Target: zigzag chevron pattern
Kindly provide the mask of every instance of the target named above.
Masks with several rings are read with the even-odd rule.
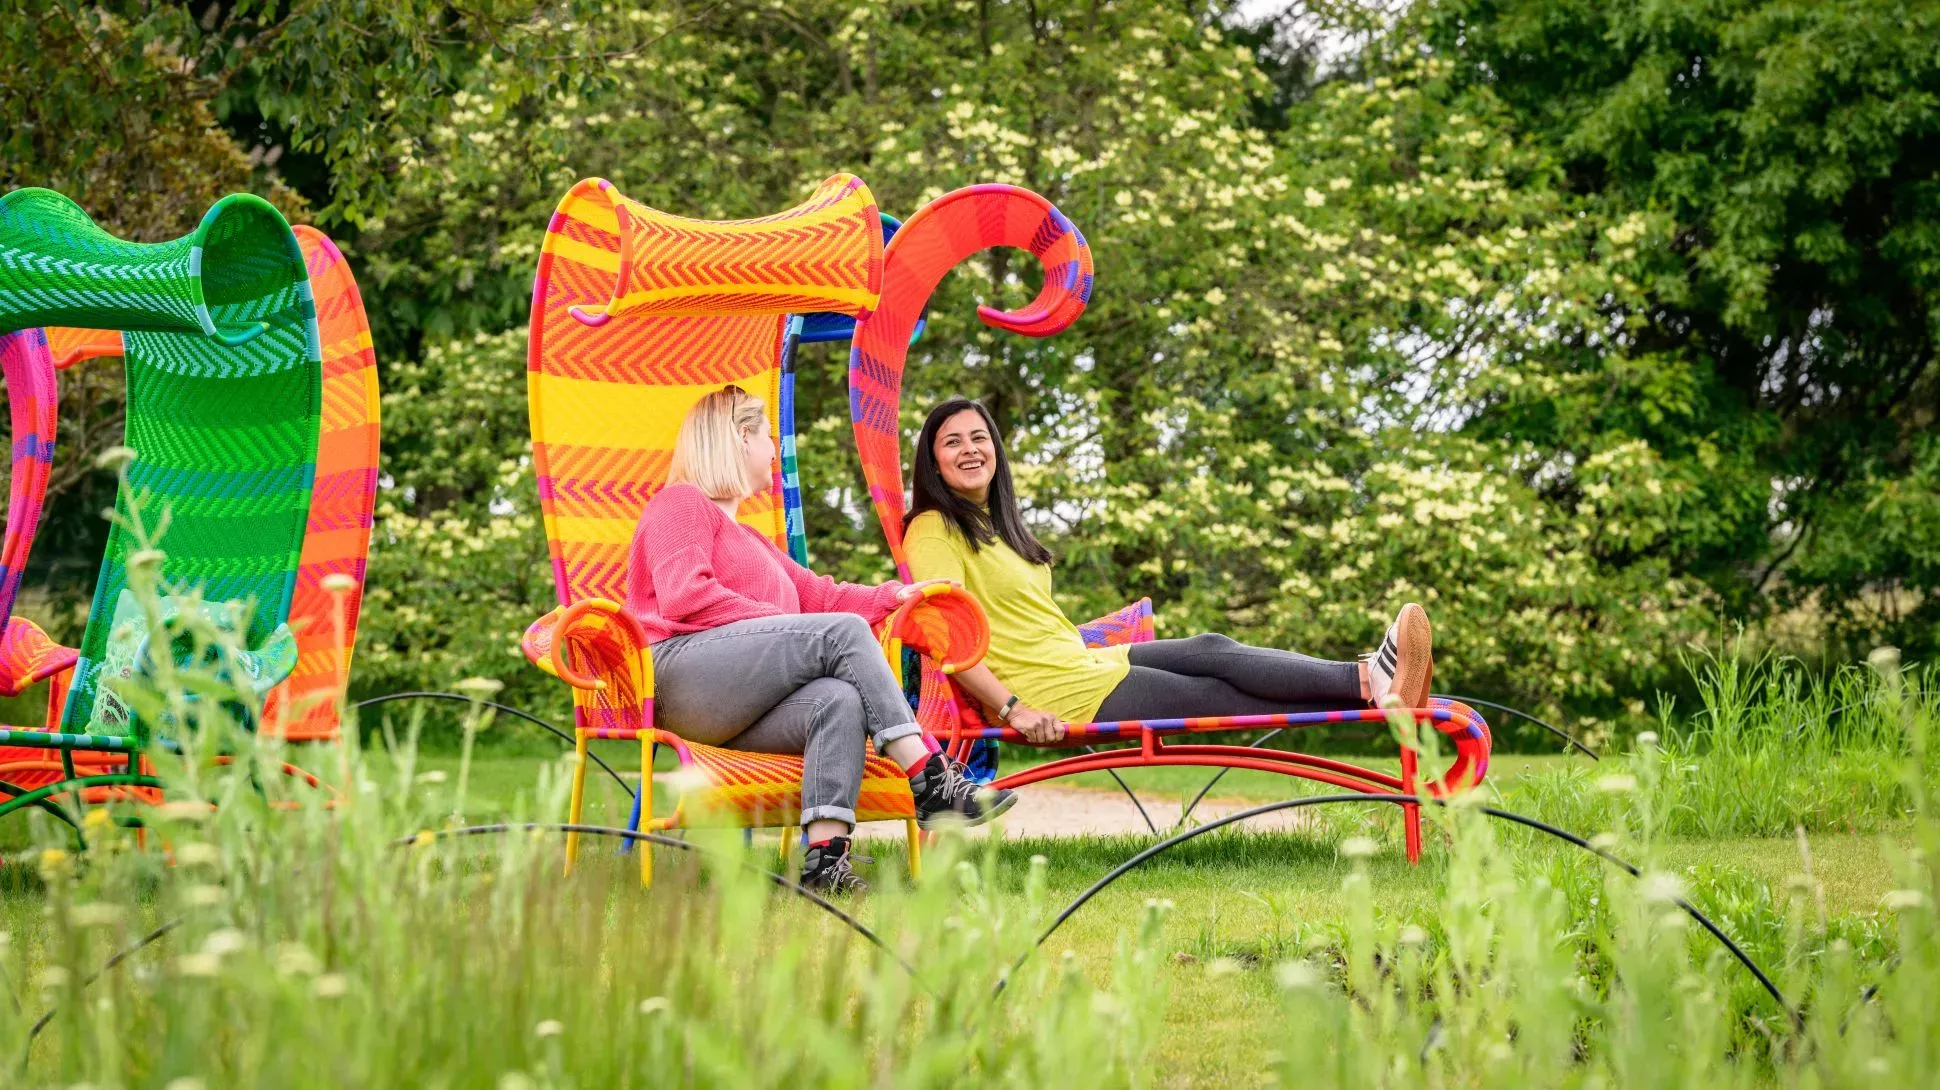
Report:
[[[1045,280],[1036,299],[1016,313],[979,307],[979,316],[988,326],[1039,338],[1061,332],[1080,316],[1091,294],[1092,266],[1088,246],[1071,222],[1043,197],[1017,186],[986,184],[959,189],[922,208],[903,225],[885,250],[882,299],[875,314],[859,324],[852,345],[849,377],[852,424],[872,502],[901,575],[909,576],[900,527],[904,508],[899,417],[902,379],[910,336],[934,290],[951,268],[975,253],[994,246],[1022,247],[1038,257],[1045,267]]]
[[[537,484],[560,603],[626,598],[630,537],[642,510],[665,480],[675,428],[695,399],[729,382],[762,396],[779,435],[780,365],[787,313],[831,310],[863,316],[875,305],[882,272],[881,222],[873,198],[858,179],[840,174],[823,183],[805,204],[775,216],[730,223],[707,223],[668,216],[626,199],[601,180],[584,181],[569,192],[550,221],[534,286],[528,380]],[[570,635],[556,632],[557,611],[531,626],[522,644],[527,657],[549,671],[553,642],[568,639],[574,665],[607,682],[603,691],[574,690],[578,728],[601,737],[629,738],[652,726],[678,734],[679,724],[653,722],[650,656],[625,623],[604,613],[587,612]],[[802,759],[690,745],[691,757],[711,783],[689,799],[741,824],[787,824],[799,814]],[[858,812],[863,820],[911,817],[914,812],[906,777],[891,761],[870,760]],[[779,464],[773,490],[744,502],[740,518],[785,548],[786,530]]]
[[[322,397],[314,481],[290,609],[290,623],[297,639],[299,658],[292,676],[270,693],[263,718],[263,731],[296,741],[332,739],[340,732],[337,694],[347,683],[361,608],[377,481],[380,427],[378,375],[367,316],[354,276],[339,249],[325,234],[306,225],[293,228],[303,254],[316,304],[320,341],[324,345]],[[321,586],[325,574],[351,575],[354,586],[342,598],[342,643],[338,643],[337,599]]]
[[[320,333],[302,249],[283,216],[258,198],[240,194],[217,201],[190,236],[154,245],[127,243],[102,232],[73,201],[49,191],[26,189],[0,196],[0,332],[47,324],[120,331],[128,380],[127,444],[139,451],[140,498],[123,488],[116,507],[125,520],[139,502],[150,526],[168,508],[163,584],[178,591],[199,585],[212,597],[252,602],[248,642],[258,642],[288,615],[315,469],[322,374]],[[114,601],[125,582],[124,560],[134,547],[132,536],[119,526],[111,531],[62,723],[69,728],[86,728]],[[75,341],[95,353],[112,347],[107,338],[86,336]]]

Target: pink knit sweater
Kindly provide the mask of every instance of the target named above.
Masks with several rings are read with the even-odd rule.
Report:
[[[695,485],[681,482],[662,489],[647,505],[632,536],[627,607],[641,623],[650,643],[747,619],[803,613],[851,612],[875,624],[893,610],[901,584],[893,582],[874,587],[841,583],[796,564],[756,530],[732,520]]]

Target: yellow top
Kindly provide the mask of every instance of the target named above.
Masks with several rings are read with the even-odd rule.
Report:
[[[961,583],[981,604],[990,620],[991,640],[984,662],[1021,702],[1075,724],[1094,721],[1101,702],[1129,674],[1129,645],[1091,649],[1053,599],[1050,567],[1032,564],[1000,540],[976,550],[939,512],[927,511],[916,517],[906,530],[905,547],[912,575],[916,580],[947,579]]]

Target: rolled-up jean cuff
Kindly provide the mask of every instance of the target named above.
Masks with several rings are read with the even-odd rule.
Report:
[[[853,829],[856,824],[856,816],[853,808],[829,805],[807,808],[799,814],[798,823],[804,826],[817,820],[831,820],[843,822]]]
[[[922,734],[922,728],[919,724],[912,722],[886,727],[876,734],[874,738],[879,751],[889,743],[902,738]]]

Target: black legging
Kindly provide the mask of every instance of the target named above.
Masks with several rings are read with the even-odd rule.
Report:
[[[1159,640],[1131,645],[1129,675],[1110,692],[1097,711],[1097,721],[1268,714],[1363,707],[1358,663],[1334,662],[1287,651],[1244,645],[1222,634],[1206,633],[1183,639]]]

